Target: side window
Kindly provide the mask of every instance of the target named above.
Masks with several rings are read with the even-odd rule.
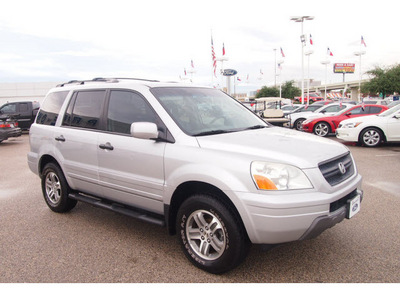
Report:
[[[68,94],[68,91],[63,91],[61,92],[55,92],[48,95],[44,101],[44,102],[37,115],[36,122],[38,124],[42,124],[47,125],[54,126],[57,120],[61,107],[63,104],[65,99]]]
[[[28,104],[26,103],[20,103],[19,106],[19,111],[22,112],[28,112]]]
[[[340,106],[341,105],[334,105],[327,107],[321,112],[338,112],[340,109],[341,111]]]
[[[17,104],[15,103],[11,103],[6,105],[1,108],[1,112],[5,114],[16,113],[17,109]]]
[[[105,98],[105,90],[99,90],[95,91],[81,91],[77,92],[74,105],[68,108],[67,113],[68,115],[72,108],[72,115],[69,115],[69,122],[66,124],[75,127],[87,128],[92,129],[99,129],[100,118],[102,113],[102,109]],[[68,117],[66,114],[63,124],[65,125],[66,119]]]
[[[370,107],[369,108],[369,112],[367,113],[372,114],[378,114],[382,112],[382,108],[380,107],[372,106]]]
[[[128,91],[111,91],[108,109],[107,120],[107,131],[126,134],[130,133],[131,124],[135,122],[148,122],[157,123],[157,116],[143,97],[136,93]]]
[[[364,114],[364,109],[363,111],[362,107],[357,107],[353,109],[348,112],[352,115],[355,115]]]

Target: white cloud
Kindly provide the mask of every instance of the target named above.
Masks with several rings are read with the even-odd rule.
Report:
[[[332,62],[359,62],[352,53],[359,48],[361,34],[365,37],[367,54],[363,56],[363,70],[378,64],[389,65],[400,62],[400,41],[392,36],[397,17],[393,1],[381,0],[379,6],[374,3],[364,3],[340,0],[329,3],[322,1],[277,1],[273,3],[253,0],[242,1],[181,1],[177,0],[163,1],[150,0],[146,1],[94,1],[90,0],[80,1],[21,1],[7,1],[6,9],[0,10],[0,39],[6,35],[7,44],[3,38],[0,71],[3,77],[12,74],[16,78],[35,80],[35,76],[73,79],[83,76],[104,76],[111,74],[160,79],[178,80],[184,69],[190,67],[190,59],[194,60],[197,72],[194,76],[197,82],[210,81],[212,71],[210,38],[212,30],[216,55],[220,56],[224,42],[229,60],[225,65],[237,69],[243,78],[249,74],[253,84],[260,84],[258,78],[260,68],[265,73],[263,84],[274,81],[274,48],[278,49],[276,59],[280,60],[279,47],[284,48],[285,56],[281,80],[301,79],[301,63],[300,24],[289,20],[291,16],[306,14],[316,16],[314,20],[304,22],[304,33],[313,35],[314,51],[310,59],[310,77],[324,81],[325,70],[320,61],[325,59],[327,46],[334,52],[334,57],[330,58]],[[341,81],[341,76],[330,74],[328,81]],[[357,78],[357,74],[348,77]]]

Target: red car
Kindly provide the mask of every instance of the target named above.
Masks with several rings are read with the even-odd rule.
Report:
[[[313,133],[319,136],[325,137],[330,133],[335,133],[338,126],[341,121],[351,118],[369,115],[376,115],[388,109],[388,107],[383,105],[379,105],[365,104],[364,106],[360,105],[354,106],[344,111],[342,111],[332,116],[320,117],[313,119],[307,119],[302,122],[302,126],[301,130],[307,132]]]

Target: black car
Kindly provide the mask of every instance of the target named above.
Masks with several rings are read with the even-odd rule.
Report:
[[[18,122],[17,122],[12,118],[6,115],[2,115],[1,117],[0,115],[0,142],[6,140],[11,137],[16,137],[21,136],[21,132],[22,132],[21,128],[18,127]]]
[[[39,102],[35,101],[22,101],[18,102],[13,102],[7,103],[1,106],[0,107],[0,116],[4,115],[12,117],[18,121],[19,127],[23,130],[28,130],[35,119],[40,106]]]

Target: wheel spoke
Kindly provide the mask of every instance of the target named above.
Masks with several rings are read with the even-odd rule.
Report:
[[[190,245],[193,251],[202,258],[209,260],[213,260],[219,258],[224,253],[226,242],[224,230],[222,225],[218,218],[210,212],[203,210],[199,210],[194,212],[189,216],[186,227],[186,234]]]

